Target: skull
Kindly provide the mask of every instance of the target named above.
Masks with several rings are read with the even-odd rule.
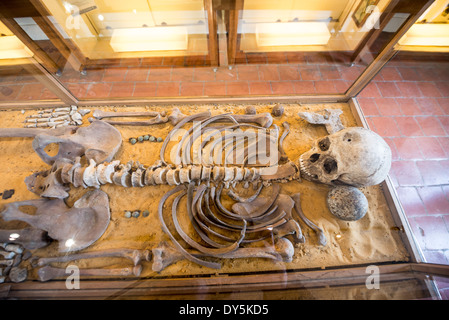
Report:
[[[379,184],[386,178],[391,166],[391,151],[387,143],[377,134],[367,129],[359,127],[347,128],[315,141],[313,148],[300,156],[299,161],[300,170],[303,177],[308,180],[319,182],[331,185],[349,185],[357,187],[367,186]]]

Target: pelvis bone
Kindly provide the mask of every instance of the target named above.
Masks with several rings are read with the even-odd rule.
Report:
[[[75,202],[72,208],[68,208],[62,199],[42,199],[23,201],[7,204],[5,210],[0,213],[0,215],[5,221],[18,220],[23,221],[38,229],[46,231],[51,239],[59,241],[59,252],[77,251],[86,248],[100,238],[109,224],[110,214],[108,198],[107,194],[100,190],[88,191],[85,195]],[[19,209],[23,206],[31,206],[36,208],[34,215],[25,213]]]
[[[0,137],[34,137],[32,144],[33,148],[43,161],[51,165],[58,159],[69,159],[73,160],[77,157],[85,156],[87,160],[93,159],[98,163],[112,160],[122,143],[122,138],[120,132],[112,126],[102,121],[95,121],[87,127],[63,127],[52,129],[16,128],[8,128],[0,129]],[[59,147],[57,155],[53,156],[48,155],[45,151],[45,147],[53,143],[58,144]]]

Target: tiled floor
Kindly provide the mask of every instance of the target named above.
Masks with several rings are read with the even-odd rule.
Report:
[[[420,62],[395,59],[390,62],[360,94],[358,98],[371,129],[383,136],[393,150],[393,162],[390,174],[393,180],[411,226],[428,262],[449,264],[449,61],[443,62],[428,61]],[[85,77],[76,72],[65,71],[59,80],[79,98],[161,97],[174,96],[207,96],[334,93],[344,91],[360,73],[363,67],[344,64],[329,60],[299,61],[297,56],[293,57],[286,56],[282,64],[271,64],[267,57],[230,68],[222,66],[216,70],[210,67],[199,66],[186,68],[177,66],[164,67],[151,65],[142,60],[136,62],[136,67],[118,66],[107,69],[89,70]],[[17,78],[0,77],[0,100],[24,100],[51,98],[52,94],[28,75]],[[438,282],[443,299],[449,299],[449,282]]]
[[[415,235],[428,262],[449,264],[449,63],[391,61],[358,97],[360,103],[371,129],[382,135],[389,144],[393,152],[393,161],[390,175],[394,182],[397,192]],[[438,282],[442,297],[449,300],[449,283]]]

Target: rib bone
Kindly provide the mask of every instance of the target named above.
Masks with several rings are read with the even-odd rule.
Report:
[[[294,247],[288,239],[283,238],[279,238],[275,244],[275,246],[239,248],[231,252],[220,255],[220,258],[230,259],[249,258],[265,258],[277,261],[291,262],[294,252]],[[152,270],[156,272],[160,272],[168,266],[185,258],[184,257],[181,252],[172,247],[165,242],[161,242],[158,247],[152,249],[153,257],[153,261]],[[201,258],[207,256],[195,250],[187,250],[190,254],[196,257]]]

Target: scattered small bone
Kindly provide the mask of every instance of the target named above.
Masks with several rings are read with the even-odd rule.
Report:
[[[7,259],[3,260],[0,260],[0,265],[3,265],[9,267],[13,265],[14,261],[15,260],[10,259],[6,260]]]
[[[2,195],[2,199],[4,200],[8,199],[12,197],[13,194],[14,196],[15,191],[14,189],[11,189],[3,191]]]
[[[12,259],[16,254],[15,252],[11,251],[6,251],[0,250],[0,255],[2,255],[4,259]]]
[[[327,196],[327,204],[330,211],[334,216],[342,220],[349,221],[356,221],[364,217],[368,210],[368,202],[366,196],[358,189],[354,187],[346,186],[337,186],[330,190]]]
[[[344,127],[340,119],[340,115],[344,112],[340,109],[324,109],[324,112],[320,113],[315,113],[303,112],[297,113],[301,118],[312,124],[324,124],[329,134],[332,134],[344,129]]]
[[[16,267],[12,267],[10,271],[8,276],[10,281],[16,283],[22,282],[26,280],[28,275],[28,272],[26,268]]]
[[[51,240],[47,235],[47,233],[43,230],[32,228],[24,228],[26,229],[4,230],[0,230],[0,246],[4,248],[7,251],[12,251],[18,254],[22,253],[24,248],[31,250],[41,248],[46,246],[50,244]],[[12,241],[11,235],[15,235]]]
[[[255,107],[253,106],[247,106],[245,109],[245,114],[252,115],[256,114],[257,112]]]
[[[272,110],[273,117],[274,116],[279,117],[283,115],[284,111],[284,106],[281,104],[277,104],[279,105],[274,106]]]
[[[142,265],[137,266],[118,269],[89,269],[79,268],[79,276],[89,276],[110,277],[133,276],[140,276],[142,269]],[[66,269],[64,268],[57,268],[49,266],[45,266],[38,270],[38,277],[39,281],[43,282],[67,276]]]
[[[44,266],[53,263],[67,262],[76,260],[109,257],[120,257],[128,259],[132,261],[135,266],[139,265],[141,261],[151,261],[151,253],[149,250],[127,249],[109,249],[107,250],[97,251],[67,255],[55,257],[42,258],[38,258],[33,264],[35,266]]]

